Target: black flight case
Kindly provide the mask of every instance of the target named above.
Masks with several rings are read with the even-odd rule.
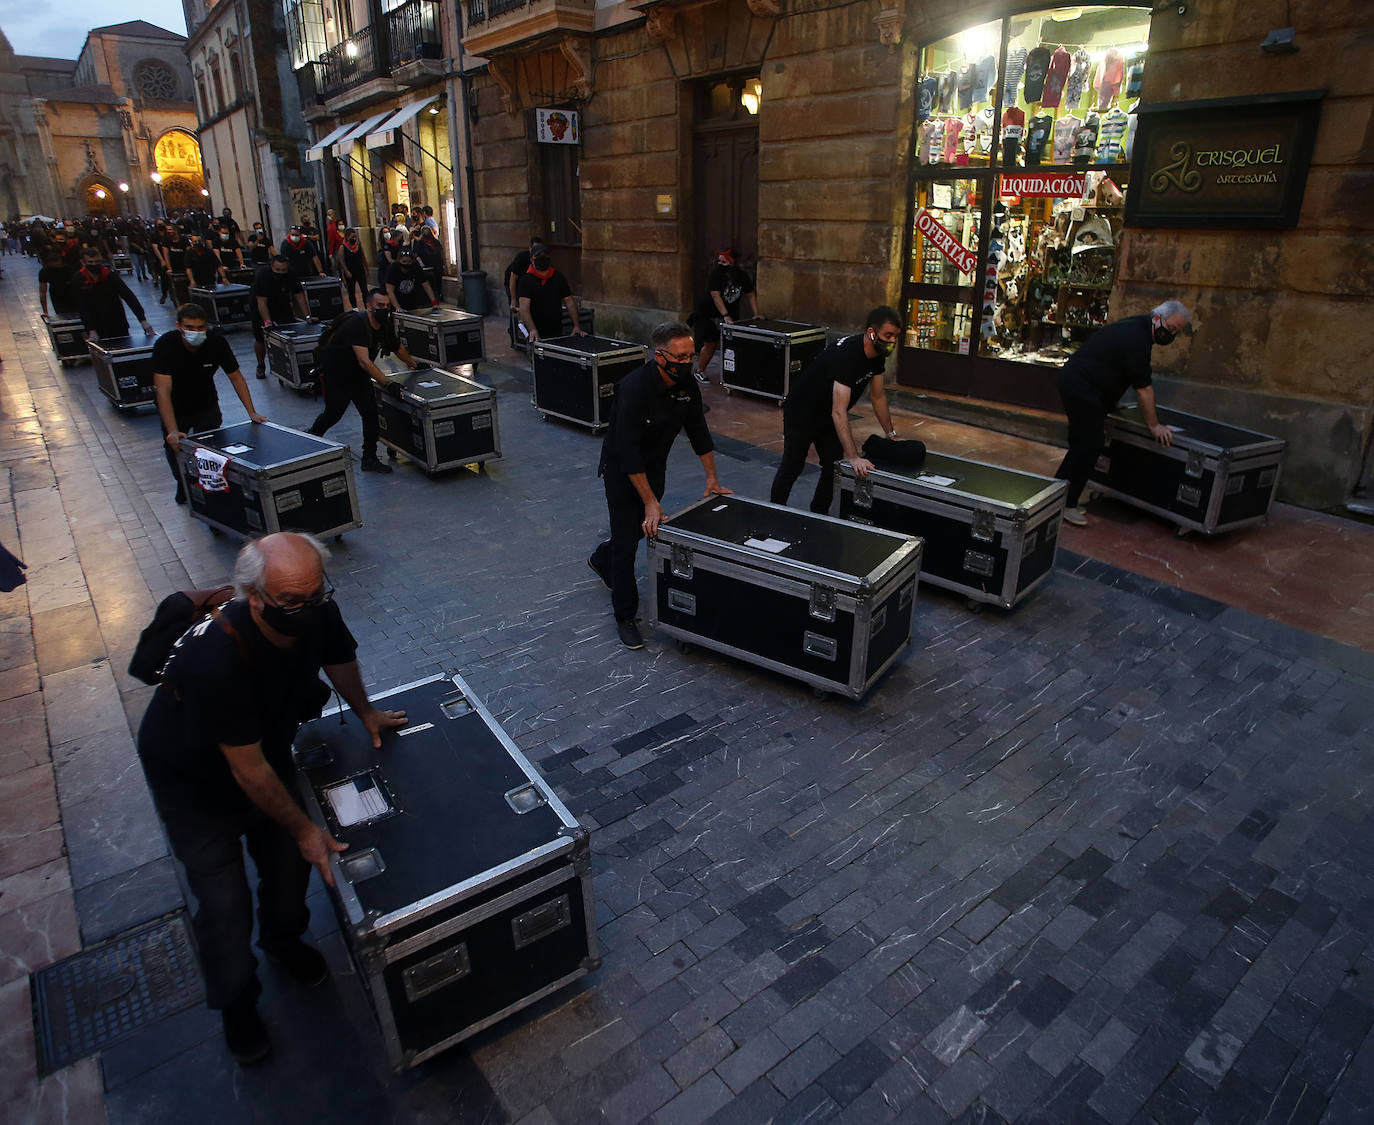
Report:
[[[1066,482],[949,455],[929,453],[919,469],[879,463],[865,478],[859,478],[847,461],[836,462],[832,516],[922,537],[921,581],[966,595],[970,601],[1011,608],[1052,574],[1067,486]]]
[[[89,360],[91,355],[87,347],[84,324],[78,316],[67,314],[54,313],[44,317],[44,323],[48,333],[51,345],[60,362],[64,366]]]
[[[131,257],[128,253],[116,252],[112,254],[110,261],[111,268],[118,273],[129,274],[133,274],[134,270],[133,262]]]
[[[570,336],[535,342],[531,347],[534,382],[533,404],[547,418],[551,416],[586,425],[598,432],[607,426],[617,383],[622,377],[647,362],[648,348],[630,342],[588,335]]]
[[[513,348],[520,351],[527,351],[528,341],[519,318],[518,304],[511,306],[509,331]],[[588,336],[594,334],[595,326],[595,307],[584,305],[578,300],[579,326]],[[572,319],[564,306],[562,313],[560,336],[572,335],[573,330]]]
[[[235,284],[218,284],[212,287],[191,287],[190,300],[206,309],[209,322],[222,328],[230,328],[250,325],[252,317],[252,299],[250,286]]]
[[[278,323],[264,330],[264,336],[268,368],[283,386],[288,386],[298,391],[311,390],[315,388],[314,350],[326,325],[305,321]]]
[[[412,357],[420,362],[442,367],[458,364],[474,364],[485,359],[484,319],[470,312],[441,307],[396,312],[394,318],[400,341]]]
[[[305,293],[310,314],[327,324],[344,311],[344,298],[340,278],[328,275],[302,279],[302,285]]]
[[[98,387],[119,410],[127,410],[146,405],[155,405],[156,400],[152,363],[152,354],[155,338],[114,337],[86,343],[96,377]]]
[[[391,457],[403,454],[431,473],[463,465],[479,464],[501,457],[496,392],[471,378],[472,366],[466,366],[467,376],[439,368],[424,367],[391,373],[389,386],[373,383],[377,403],[380,438]]]
[[[253,268],[248,266],[239,267],[226,265],[225,270],[228,281],[232,284],[237,284],[251,287],[255,272]]]
[[[649,547],[650,601],[653,625],[680,641],[696,643],[806,682],[818,690],[859,699],[908,644],[922,545],[917,538],[737,496],[711,496],[696,502],[661,524]]]
[[[284,530],[309,532],[321,538],[361,527],[352,461],[347,446],[272,423],[243,422],[182,439],[179,467],[193,516],[212,527],[248,538]]]
[[[719,326],[722,369],[721,385],[728,391],[740,390],[781,401],[789,394],[791,382],[826,345],[826,331],[824,327],[776,319],[757,318]]]
[[[331,711],[301,729],[294,744],[302,794],[310,818],[350,848],[330,858],[336,888],[331,896],[349,952],[374,1009],[391,1063],[397,1071],[423,1061],[574,981],[599,965],[587,834],[459,675],[432,677],[372,698],[379,706],[406,711],[407,726],[384,733],[380,752],[354,714]]]
[[[1150,512],[1176,524],[1181,532],[1198,531],[1209,535],[1265,521],[1277,491],[1286,444],[1284,440],[1162,406],[1156,410],[1161,423],[1174,429],[1172,446],[1163,447],[1145,425],[1137,405],[1115,411],[1107,420],[1107,444],[1091,476],[1091,487],[1096,492]]]

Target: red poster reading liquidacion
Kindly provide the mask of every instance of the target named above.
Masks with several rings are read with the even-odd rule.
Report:
[[[1019,196],[1068,198],[1081,197],[1086,191],[1086,175],[1079,173],[1057,174],[1005,174],[1000,177],[1000,191],[1003,196]]]
[[[963,246],[956,237],[923,207],[916,215],[916,228],[962,273],[972,273],[976,267],[977,261],[976,253]]]

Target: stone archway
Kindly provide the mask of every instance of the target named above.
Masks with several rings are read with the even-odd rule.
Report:
[[[119,214],[120,206],[117,189],[113,182],[101,175],[87,175],[78,186],[78,199],[87,214],[113,218]]]

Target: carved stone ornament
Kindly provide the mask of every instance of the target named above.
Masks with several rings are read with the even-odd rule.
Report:
[[[777,0],[747,0],[748,7],[753,15],[759,18],[777,18],[780,14],[780,7]]]
[[[573,100],[589,101],[593,93],[592,70],[592,62],[590,42],[585,36],[564,35],[560,40],[559,47],[570,68],[569,95]]]
[[[488,70],[501,92],[503,110],[508,113],[517,113],[522,107],[518,90],[516,73],[518,64],[514,58],[507,56],[493,56],[488,59]]]
[[[901,35],[902,13],[900,8],[893,7],[883,9],[875,16],[873,21],[878,29],[880,42],[888,47],[890,52],[894,51],[901,41]]]
[[[663,43],[677,37],[678,32],[676,15],[674,11],[660,7],[649,8],[646,14],[645,32],[651,43]]]

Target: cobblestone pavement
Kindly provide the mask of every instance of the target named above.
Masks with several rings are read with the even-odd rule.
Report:
[[[358,475],[364,526],[337,545],[330,572],[374,688],[459,669],[591,832],[602,969],[571,988],[409,1073],[394,1077],[320,888],[313,895],[314,931],[335,968],[336,984],[308,995],[267,967],[263,1008],[278,1047],[269,1063],[242,1071],[229,1060],[212,1013],[191,1009],[39,1083],[35,1077],[27,972],[183,903],[130,739],[148,692],[123,673],[137,631],[167,591],[223,580],[236,548],[175,507],[153,415],[118,416],[95,391],[89,367],[56,368],[39,333],[32,299],[20,294],[1,309],[0,540],[21,544],[31,583],[0,600],[0,1015],[7,1119],[136,1122],[380,1121],[437,1123],[1034,1121],[1143,1122],[1369,1121],[1374,1115],[1374,880],[1370,880],[1374,657],[1079,558],[1013,613],[971,613],[960,600],[923,590],[908,651],[862,704],[816,702],[800,684],[651,636],[640,653],[617,644],[605,592],[583,561],[605,529],[594,436],[538,418],[522,368],[493,362],[481,374],[499,390],[504,458],[485,473]],[[765,496],[775,454],[728,438],[717,453],[724,484]],[[260,408],[275,420],[304,426],[317,403],[250,378]],[[668,511],[698,496],[701,470],[683,442],[670,465]],[[338,437],[358,445],[357,417],[350,413]],[[226,420],[243,417],[225,386]]]

